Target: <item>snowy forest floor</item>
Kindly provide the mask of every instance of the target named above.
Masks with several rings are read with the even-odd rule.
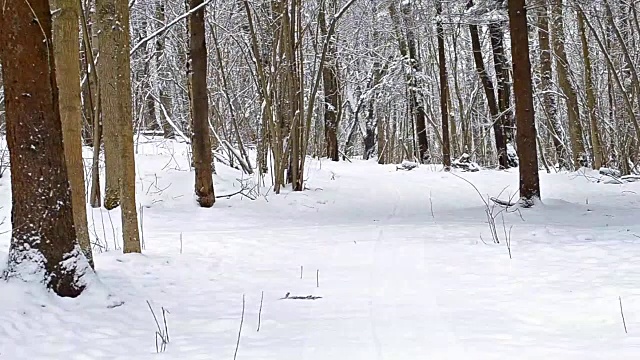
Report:
[[[141,214],[145,248],[142,255],[122,255],[113,239],[119,237],[119,211],[89,210],[89,228],[95,241],[110,250],[94,255],[99,281],[78,299],[60,299],[32,284],[0,283],[0,359],[234,359],[245,297],[245,308],[237,359],[321,360],[332,359],[638,359],[640,345],[640,184],[608,185],[593,182],[592,173],[541,174],[543,205],[506,214],[496,217],[499,244],[493,244],[482,199],[468,183],[431,165],[408,171],[396,171],[394,164],[381,166],[372,161],[334,162],[310,160],[307,171],[307,192],[274,194],[264,188],[254,202],[240,195],[219,199],[213,209],[198,209],[192,194],[193,173],[189,172],[186,146],[171,142],[148,141],[138,146],[138,201],[145,208]],[[499,196],[504,199],[518,190],[518,169],[456,174],[472,182],[484,196]],[[0,180],[0,217],[8,216],[0,231],[0,263],[5,263],[10,239],[10,183],[7,175]],[[237,192],[241,173],[218,164],[217,196]],[[153,308],[164,333],[161,307],[165,308],[169,342],[162,354],[156,354],[156,323],[147,303]],[[316,300],[281,299],[289,292],[290,296],[321,296]],[[512,260],[506,246],[510,228]],[[620,297],[628,334],[622,324]]]

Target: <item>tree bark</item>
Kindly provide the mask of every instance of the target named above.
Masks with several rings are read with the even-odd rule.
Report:
[[[501,23],[489,23],[489,30],[493,52],[493,57],[497,83],[497,98],[499,113],[499,118],[498,122],[503,129],[505,140],[507,144],[513,142],[514,138],[514,130],[513,115],[511,109],[511,85],[508,60],[504,48],[504,31]]]
[[[481,81],[487,102],[493,125],[496,150],[499,166],[505,169],[509,167],[507,156],[507,144],[505,139],[504,130],[501,124],[500,113],[497,102],[493,83],[486,69],[482,55],[482,50],[479,35],[478,27],[470,23],[469,27],[472,45],[473,55],[476,69]],[[469,0],[467,4],[467,8],[473,7],[473,1]]]
[[[37,279],[60,296],[73,297],[80,295],[87,285],[86,279],[92,271],[78,244],[74,224],[72,201],[63,144],[53,49],[51,11],[47,0],[33,0],[29,2],[13,1],[5,2],[0,13],[0,51],[6,99],[7,139],[11,164],[12,220],[12,235],[5,277],[26,280]]]
[[[59,91],[59,104],[64,148],[67,170],[72,197],[72,203],[74,223],[79,244],[91,267],[93,267],[93,259],[88,229],[86,203],[85,197],[84,166],[82,151],[82,117],[79,52],[79,12],[77,0],[54,0],[53,4],[59,10],[53,21],[53,35],[56,70],[56,79]]]
[[[553,48],[554,48],[559,85],[566,97],[567,111],[568,117],[570,141],[572,154],[573,166],[578,168],[584,165],[585,149],[582,126],[580,120],[580,114],[577,94],[574,86],[571,82],[570,76],[571,72],[564,44],[565,41],[563,7],[562,0],[551,0],[552,6],[552,20],[551,24],[552,30]]]
[[[99,49],[100,54],[97,60],[97,69],[99,80],[100,103],[101,107],[100,118],[103,125],[103,131],[105,166],[105,190],[103,206],[108,210],[114,209],[120,205],[120,195],[119,184],[121,164],[120,143],[119,108],[122,95],[118,93],[118,82],[121,75],[119,67],[119,52],[124,43],[124,33],[121,29],[124,23],[124,15],[117,10],[117,0],[96,0],[96,7]]]
[[[116,0],[117,12],[120,16],[121,22],[117,30],[122,32],[120,45],[117,49],[117,68],[118,72],[117,87],[119,101],[117,125],[119,137],[120,169],[119,190],[121,198],[121,218],[123,229],[123,253],[141,253],[141,247],[138,223],[135,186],[136,182],[135,173],[135,159],[133,139],[132,98],[131,93],[130,40],[129,9],[127,0]]]
[[[528,26],[527,22],[525,0],[509,0],[508,5],[509,21],[511,33],[511,47],[513,67],[514,89],[516,111],[517,133],[517,149],[519,158],[520,190],[520,203],[526,207],[533,206],[540,197],[539,177],[536,144],[536,132],[531,71],[531,67],[529,55]]]
[[[322,0],[319,13],[319,25],[320,31],[325,41],[328,42],[326,58],[321,69],[322,73],[324,92],[324,116],[325,138],[327,153],[327,157],[335,161],[339,161],[339,152],[337,136],[339,123],[339,118],[341,102],[341,97],[338,77],[337,54],[335,39],[335,34],[329,37],[326,18],[327,10],[327,6],[326,2],[330,1],[332,10],[330,14],[334,14],[336,10],[336,0]]]
[[[584,64],[584,78],[587,103],[587,109],[589,117],[590,127],[590,133],[593,155],[593,169],[600,169],[603,165],[603,153],[597,118],[596,99],[593,78],[589,47],[587,36],[587,32],[584,21],[585,14],[579,10],[577,11],[578,23],[578,31],[580,35],[582,48],[582,52]]]
[[[443,27],[440,17],[442,13],[442,4],[441,0],[437,0],[436,6],[437,28],[438,55],[439,61],[440,100],[442,136],[443,141],[442,143],[443,165],[447,171],[451,165],[451,151],[450,146],[449,123],[448,96],[448,80],[446,64],[446,59]]]
[[[167,65],[168,59],[165,53],[165,36],[159,36],[156,41],[156,63],[158,67],[158,74],[161,79],[167,79],[171,76]],[[172,100],[168,92],[166,80],[160,80],[157,85],[158,89],[158,95],[160,103],[160,119],[162,119],[164,114],[163,107],[166,112],[166,114],[170,119],[172,116]],[[157,20],[160,26],[166,25],[166,13],[164,0],[157,0],[156,8],[155,12]],[[160,121],[162,126],[164,138],[171,139],[175,139],[175,131],[167,119],[165,119]]]
[[[213,185],[212,158],[210,133],[208,121],[208,101],[206,80],[207,76],[207,52],[205,38],[205,24],[204,19],[205,11],[203,7],[188,17],[188,24],[190,35],[189,40],[191,71],[189,75],[191,86],[191,111],[193,131],[192,148],[195,171],[195,192],[197,201],[201,207],[212,207],[215,202],[215,197]],[[194,8],[201,4],[204,0],[189,0],[190,8]]]
[[[426,126],[426,115],[424,106],[419,98],[417,74],[420,70],[420,63],[418,58],[416,37],[413,29],[415,28],[414,19],[412,8],[413,4],[408,1],[402,3],[402,19],[398,14],[395,4],[391,2],[388,8],[395,32],[398,39],[400,52],[402,56],[408,60],[411,70],[409,75],[407,75],[407,83],[409,95],[409,105],[410,113],[415,124],[417,140],[418,140],[418,157],[420,162],[427,162],[429,159],[429,147]],[[402,21],[406,27],[406,38],[402,31]]]
[[[549,22],[547,0],[539,0],[537,7],[537,15],[538,37],[540,49],[539,67],[540,77],[540,91],[542,94],[542,104],[545,114],[546,123],[550,133],[556,154],[556,159],[560,169],[567,168],[566,160],[568,157],[567,150],[564,141],[563,130],[557,115],[557,105],[555,97],[553,93],[552,68],[552,55],[549,31]]]

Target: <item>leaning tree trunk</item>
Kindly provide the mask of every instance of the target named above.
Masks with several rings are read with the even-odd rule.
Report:
[[[87,278],[92,272],[78,244],[74,227],[72,200],[64,152],[52,39],[52,25],[50,8],[47,0],[33,0],[29,2],[21,1],[9,1],[4,3],[0,16],[0,51],[6,100],[7,138],[11,164],[12,222],[12,235],[5,277],[40,281],[60,296],[73,297],[79,296],[87,285]]]
[[[57,81],[59,92],[59,104],[65,157],[72,196],[72,203],[74,222],[78,241],[83,252],[89,263],[93,268],[93,259],[88,229],[85,195],[84,166],[82,152],[82,115],[80,77],[79,46],[78,38],[79,32],[79,12],[77,0],[54,0],[55,7],[59,10],[53,22],[54,39],[54,47]]]
[[[205,10],[202,8],[190,15],[188,23],[190,36],[189,38],[191,73],[189,74],[191,87],[191,111],[193,131],[192,148],[195,171],[195,193],[200,207],[212,207],[215,202],[215,197],[213,185],[211,142],[208,120],[208,101],[206,80],[207,76],[207,52],[205,40],[205,24],[204,20]],[[190,0],[189,4],[192,9],[202,4],[203,0]]]
[[[320,7],[319,18],[319,25],[324,41],[328,43],[325,62],[322,65],[322,73],[324,92],[324,117],[325,139],[327,150],[327,157],[335,161],[339,161],[339,152],[337,134],[338,133],[340,108],[341,104],[341,97],[338,79],[337,52],[335,38],[335,34],[329,37],[326,16],[326,4],[327,0],[323,0]],[[330,0],[332,9],[331,14],[334,14],[337,6],[336,0]]]
[[[509,21],[511,32],[511,44],[517,129],[517,149],[519,158],[520,190],[520,203],[526,207],[533,206],[540,197],[539,177],[536,144],[536,132],[531,71],[531,67],[529,55],[528,34],[525,0],[509,0],[508,5]]]
[[[490,77],[486,69],[483,59],[478,27],[470,23],[469,28],[471,38],[473,54],[475,66],[483,87],[493,125],[496,150],[499,166],[505,169],[509,167],[507,156],[507,144],[505,139],[504,130],[499,116],[500,112],[498,108],[493,82]],[[473,7],[473,1],[469,0],[467,4],[467,8]]]
[[[577,94],[575,88],[570,79],[571,72],[565,47],[565,35],[563,21],[563,5],[562,0],[551,0],[552,4],[552,12],[551,31],[554,51],[556,56],[556,65],[559,85],[566,98],[570,140],[572,154],[573,166],[577,168],[582,167],[585,154],[585,147],[583,139],[583,131],[580,119],[580,114]]]

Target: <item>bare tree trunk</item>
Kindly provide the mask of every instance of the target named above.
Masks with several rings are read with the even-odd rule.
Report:
[[[378,156],[378,164],[383,164],[387,163],[387,157],[385,153],[387,144],[386,143],[386,133],[384,117],[382,116],[378,116],[377,123],[377,140],[378,144],[377,148]]]
[[[444,38],[443,28],[440,16],[442,13],[442,0],[437,0],[436,4],[437,30],[439,65],[440,97],[441,118],[442,134],[442,143],[443,165],[447,171],[451,165],[451,154],[450,146],[449,123],[448,94],[448,78],[446,64],[446,60]]]
[[[417,74],[420,70],[420,63],[418,58],[416,37],[414,32],[415,26],[413,18],[412,3],[408,1],[402,3],[402,19],[398,14],[394,3],[391,2],[388,9],[393,23],[395,33],[398,38],[400,54],[410,62],[411,72],[407,77],[407,85],[409,89],[409,103],[410,113],[415,122],[416,134],[418,142],[418,151],[419,161],[426,162],[429,160],[429,147],[426,128],[426,115],[423,103],[419,98],[417,78]],[[403,20],[406,27],[406,39],[401,30]]]
[[[59,104],[65,157],[72,199],[73,216],[77,239],[82,250],[89,263],[93,268],[93,259],[88,229],[85,195],[84,166],[82,154],[82,119],[79,56],[79,13],[77,0],[55,0],[54,5],[58,10],[53,23],[54,37],[53,35],[57,81],[59,92]]]
[[[337,135],[339,124],[339,118],[341,103],[341,99],[340,88],[338,80],[337,51],[335,40],[335,36],[328,37],[328,31],[326,17],[327,1],[331,3],[331,15],[335,14],[337,4],[335,0],[322,0],[319,12],[319,28],[325,42],[328,42],[326,58],[321,69],[322,73],[324,90],[324,115],[325,139],[327,150],[327,157],[335,161],[339,161],[339,153]]]
[[[493,82],[489,76],[484,64],[478,28],[475,24],[470,24],[469,27],[472,43],[473,54],[476,70],[481,80],[490,113],[492,117],[497,157],[500,167],[505,168],[509,167],[507,156],[507,145],[503,127],[501,124],[500,113],[497,102]],[[467,8],[473,7],[473,1],[469,0],[467,4]]]
[[[207,75],[207,52],[205,40],[205,24],[204,19],[205,11],[203,7],[189,16],[190,50],[191,73],[189,74],[191,86],[192,118],[193,134],[192,148],[195,171],[195,193],[200,207],[212,207],[215,202],[215,197],[213,184],[212,163],[211,143],[208,119]],[[190,8],[194,8],[201,4],[203,0],[189,0]]]
[[[559,169],[567,168],[566,160],[568,156],[564,141],[563,130],[557,115],[557,105],[555,97],[553,93],[552,72],[552,54],[549,33],[549,22],[547,0],[539,0],[537,7],[537,15],[538,37],[540,49],[539,71],[540,73],[540,90],[543,99],[542,104],[545,114],[546,123],[552,138],[553,143],[555,148]]]
[[[100,56],[98,57],[97,68],[99,80],[99,87],[101,111],[100,116],[104,132],[105,182],[104,207],[108,210],[114,209],[120,205],[120,195],[119,182],[121,165],[120,142],[119,110],[119,102],[124,96],[118,92],[118,80],[123,75],[119,73],[118,62],[118,54],[124,43],[124,32],[122,28],[125,15],[117,11],[117,0],[96,0],[96,7]]]
[[[556,66],[559,85],[566,97],[570,139],[572,154],[573,166],[578,168],[584,165],[585,151],[582,126],[580,120],[580,114],[577,94],[575,88],[571,82],[570,76],[571,72],[564,44],[565,41],[563,7],[562,0],[551,0],[552,8],[552,21],[551,21],[553,45],[556,58]]]
[[[580,35],[582,48],[582,52],[584,64],[584,73],[585,89],[587,101],[587,109],[589,117],[590,127],[590,132],[593,155],[593,168],[598,169],[603,166],[603,153],[597,119],[597,115],[595,91],[593,80],[592,69],[589,47],[586,28],[584,22],[584,13],[580,11],[577,11],[578,23],[578,31]]]
[[[508,60],[504,48],[504,33],[502,23],[489,23],[489,30],[493,52],[493,57],[497,83],[497,97],[499,113],[499,123],[503,130],[507,144],[513,142],[514,138],[514,128],[513,117],[511,109],[511,85]]]
[[[123,253],[141,253],[141,247],[138,224],[135,186],[136,182],[135,175],[135,159],[133,139],[130,54],[129,52],[130,46],[129,10],[127,0],[116,0],[116,11],[120,22],[115,30],[121,33],[120,41],[116,50],[116,58],[118,75],[116,91],[118,95],[116,120],[118,129],[120,164],[119,192],[121,197],[121,217],[123,232]]]
[[[530,60],[529,55],[528,27],[526,14],[525,0],[509,0],[508,5],[509,21],[511,33],[511,48],[513,63],[514,93],[515,97],[517,130],[517,148],[519,159],[520,187],[520,202],[522,206],[529,207],[534,205],[536,201],[540,199],[540,193],[538,163],[536,145],[536,133]]]
[[[161,107],[166,111],[166,115],[171,118],[173,114],[172,104],[172,100],[167,88],[167,81],[163,80],[170,76],[167,64],[168,60],[165,51],[165,36],[159,36],[156,41],[156,63],[158,67],[158,74],[161,79],[158,85],[158,95]],[[162,26],[166,24],[166,19],[165,0],[157,0],[155,14],[158,22],[158,26]],[[176,138],[175,131],[166,118],[161,124],[164,137],[170,139]],[[160,108],[160,118],[162,119],[164,112]]]
[[[96,44],[90,40],[94,36],[93,32],[97,32],[95,27],[92,26],[90,33],[84,7],[81,0],[77,0],[79,8],[80,22],[82,27],[83,43],[85,50],[85,58],[86,72],[89,79],[87,88],[89,89],[89,96],[88,103],[92,106],[88,110],[92,118],[92,143],[93,151],[91,176],[90,203],[92,208],[99,208],[101,204],[100,174],[99,167],[102,136],[101,101],[99,89],[99,80],[97,75],[96,62],[93,55]]]
[[[11,163],[12,223],[12,235],[5,277],[40,281],[60,296],[77,297],[85,288],[92,272],[78,244],[74,224],[72,199],[65,161],[53,49],[51,11],[47,0],[33,0],[29,2],[19,1],[6,1],[0,13],[0,54],[6,99],[7,139]]]

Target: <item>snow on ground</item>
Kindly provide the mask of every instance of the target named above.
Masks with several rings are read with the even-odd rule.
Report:
[[[95,256],[100,282],[78,299],[59,299],[33,285],[0,282],[0,359],[233,359],[241,321],[243,294],[245,298],[244,318],[237,359],[393,359],[638,359],[640,352],[640,184],[609,185],[593,183],[592,174],[541,174],[543,203],[539,207],[506,214],[497,218],[500,244],[492,244],[482,201],[471,186],[455,176],[426,165],[410,171],[396,171],[394,165],[379,166],[374,162],[333,163],[313,160],[308,163],[308,191],[275,195],[264,188],[255,202],[241,196],[219,199],[213,209],[198,209],[191,194],[193,174],[188,171],[188,155],[184,144],[151,141],[138,145],[138,200],[143,207],[144,254],[125,256],[115,249],[113,232],[119,233],[119,211],[89,210],[90,231],[107,251]],[[508,197],[517,190],[518,171],[455,173],[474,183],[483,195]],[[215,190],[220,195],[238,191],[240,173],[219,164]],[[165,307],[169,340],[165,353],[156,354],[156,328],[147,300],[164,328],[161,308]],[[9,178],[0,179],[1,214],[10,215]],[[0,227],[0,262],[5,262],[9,239],[7,222]],[[510,229],[513,260],[509,258],[504,231]],[[288,292],[291,296],[321,296],[316,300],[282,299]],[[624,330],[620,310],[621,297],[628,334]],[[257,330],[262,293],[261,328]]]

